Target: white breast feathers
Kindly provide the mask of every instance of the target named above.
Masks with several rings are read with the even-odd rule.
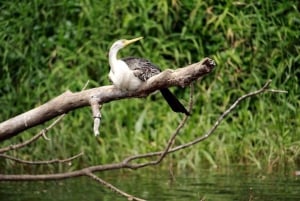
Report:
[[[115,70],[111,69],[109,73],[109,78],[113,83],[115,86],[122,90],[126,90],[130,91],[138,89],[142,83],[142,81],[134,75],[132,70],[128,68],[127,64],[123,61],[121,60],[117,60],[114,67]]]

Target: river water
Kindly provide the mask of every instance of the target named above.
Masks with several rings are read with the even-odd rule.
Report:
[[[281,172],[266,173],[258,171],[235,167],[224,170],[206,170],[179,172],[170,174],[168,171],[158,171],[150,168],[136,171],[110,172],[98,175],[102,178],[128,193],[147,200],[160,201],[198,201],[202,200],[209,201],[252,201],[256,200],[263,201],[300,201],[300,177],[295,176],[289,172],[285,173]],[[0,200],[3,201],[86,201],[125,201],[127,200],[102,186],[91,179],[84,177],[71,179],[60,181],[36,182],[0,182]]]

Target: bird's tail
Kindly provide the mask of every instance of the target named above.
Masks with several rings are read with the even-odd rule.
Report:
[[[190,114],[186,109],[179,101],[176,97],[169,89],[165,88],[160,90],[163,96],[171,108],[174,112],[179,112],[183,113],[187,115],[191,115]]]

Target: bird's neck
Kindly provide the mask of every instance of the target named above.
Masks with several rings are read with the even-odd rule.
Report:
[[[115,71],[115,68],[114,70],[115,65],[114,65],[117,61],[117,55],[118,51],[114,49],[111,49],[109,52],[109,63],[112,70]]]

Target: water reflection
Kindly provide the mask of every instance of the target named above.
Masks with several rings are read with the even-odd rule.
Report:
[[[155,200],[182,201],[193,200],[197,201],[202,200],[210,201],[211,200],[230,201],[234,200],[243,201],[252,201],[256,200],[273,201],[280,200],[291,201],[300,200],[300,186],[299,177],[280,173],[266,174],[259,173],[247,170],[230,169],[226,171],[206,170],[201,170],[197,173],[190,172],[184,173],[175,173],[173,177],[166,171],[157,172],[157,171],[149,169],[123,173],[119,172],[111,172],[101,176],[105,180],[110,182],[119,188],[129,193],[148,200]],[[120,197],[89,178],[82,177],[63,181],[41,182],[0,182],[0,201],[38,201],[42,200],[47,201],[65,201],[69,200],[76,201],[82,201],[86,200],[90,201],[97,200],[109,201],[116,200],[127,200],[124,198]]]

